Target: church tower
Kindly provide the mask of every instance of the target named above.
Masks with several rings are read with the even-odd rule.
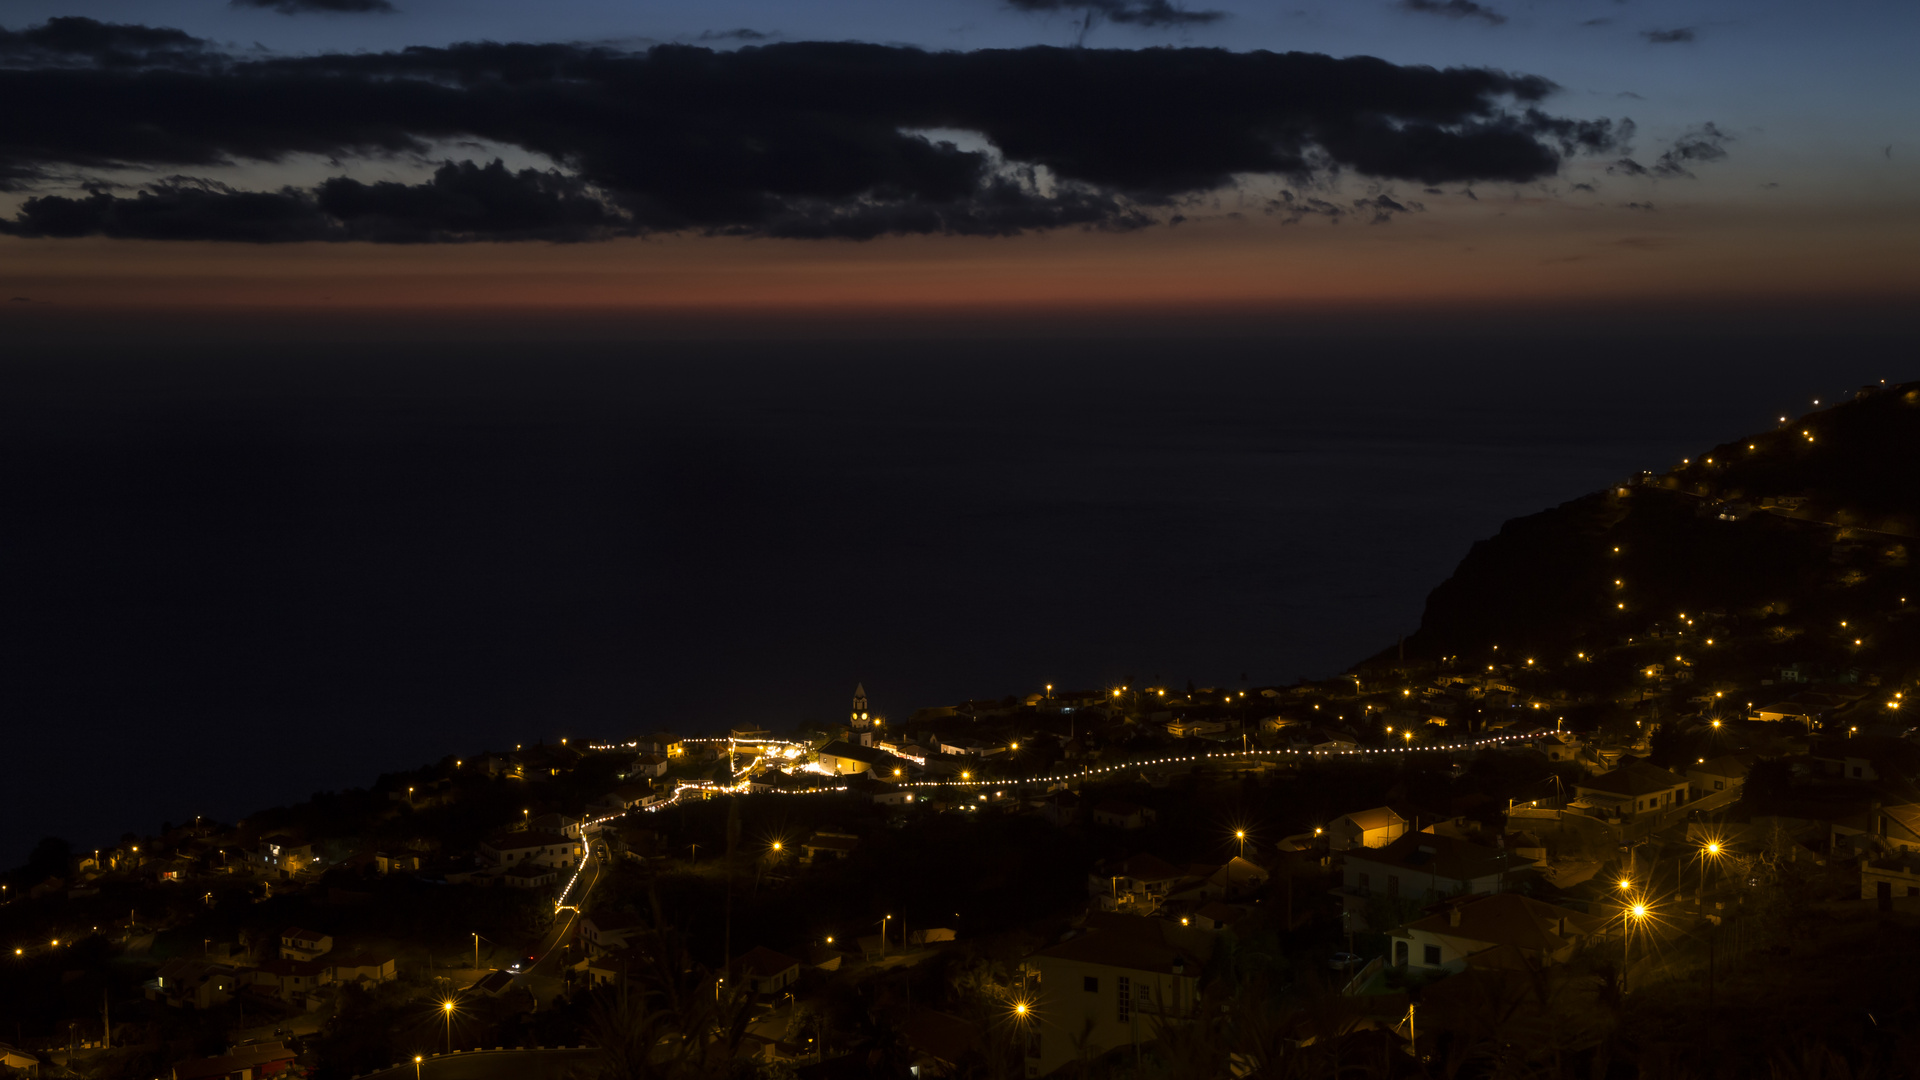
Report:
[[[871,723],[868,700],[863,684],[857,684],[852,704],[850,723],[854,730],[864,730],[870,727]]]

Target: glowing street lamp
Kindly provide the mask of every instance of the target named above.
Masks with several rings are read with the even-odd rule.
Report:
[[[440,1005],[446,1021],[447,1043],[447,1052],[451,1055],[451,1021],[455,1011],[455,1002],[451,1000],[444,1000]]]
[[[1246,838],[1246,831],[1243,829],[1237,829],[1234,834],[1239,846],[1239,855],[1244,858],[1244,849]]]
[[[1626,994],[1628,978],[1631,970],[1631,946],[1635,924],[1643,924],[1649,916],[1648,906],[1642,901],[1635,901],[1623,911],[1623,927],[1624,947],[1623,968],[1621,974],[1621,992]]]
[[[1718,840],[1709,840],[1700,846],[1700,904],[1703,910],[1707,902],[1707,861],[1720,858],[1720,854],[1726,850]]]

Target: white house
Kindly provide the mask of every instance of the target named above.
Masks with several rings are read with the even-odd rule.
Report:
[[[1686,801],[1689,781],[1666,770],[1640,762],[1634,762],[1600,775],[1576,782],[1576,798],[1569,806],[1611,817],[1629,818],[1665,811]]]
[[[1136,916],[1095,914],[1089,917],[1087,930],[1030,956],[1023,966],[1015,1004],[1025,1003],[1030,1021],[1025,1034],[1025,1076],[1039,1077],[1077,1060],[1082,1053],[1090,1058],[1116,1048],[1156,1040],[1160,1025],[1184,1023],[1194,1016],[1201,972],[1212,945],[1212,934],[1164,920]]]
[[[330,951],[335,943],[330,935],[295,927],[284,930],[280,938],[279,954],[282,958],[296,960],[313,960]]]
[[[1607,920],[1511,893],[1468,897],[1447,905],[1444,911],[1404,925],[1391,933],[1393,964],[1416,968],[1462,970],[1470,957],[1495,949],[1508,949],[1535,966],[1544,967],[1566,962],[1590,939],[1604,935]]]
[[[1749,770],[1747,765],[1737,756],[1728,755],[1696,763],[1686,769],[1689,786],[1689,798],[1695,799],[1718,792],[1736,789],[1743,784]]]
[[[745,986],[755,995],[770,995],[780,993],[797,981],[801,964],[799,960],[762,946],[758,946],[734,961],[732,968],[736,979],[742,980]]]
[[[527,863],[558,869],[570,869],[578,864],[583,852],[581,841],[554,831],[535,830],[511,833],[482,843],[479,848],[481,857],[496,866],[511,866]]]
[[[1408,833],[1383,848],[1352,848],[1344,855],[1342,896],[1351,929],[1367,929],[1368,908],[1386,907],[1389,925],[1440,900],[1462,894],[1492,894],[1506,891],[1529,873],[1531,863],[1511,853],[1453,837],[1424,833]]]
[[[1408,821],[1390,808],[1383,806],[1342,815],[1327,826],[1328,847],[1332,850],[1343,851],[1358,847],[1371,848],[1383,847],[1404,835],[1408,830]]]

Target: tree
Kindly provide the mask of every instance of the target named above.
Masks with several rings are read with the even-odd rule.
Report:
[[[59,877],[68,873],[72,852],[70,842],[58,837],[48,836],[40,840],[31,853],[24,867],[33,882],[37,882],[47,877]]]

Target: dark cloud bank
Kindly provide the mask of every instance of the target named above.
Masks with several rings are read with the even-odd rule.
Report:
[[[480,139],[531,150],[560,164],[560,171],[450,162],[421,185],[330,179],[314,188],[249,193],[182,174],[129,194],[98,184],[87,195],[30,197],[2,230],[24,236],[429,242],[496,239],[582,240],[669,231],[804,238],[919,233],[998,235],[1069,226],[1129,229],[1193,197],[1257,174],[1305,184],[1337,174],[1420,184],[1542,180],[1574,154],[1618,153],[1631,124],[1558,118],[1539,106],[1557,87],[1539,76],[1396,65],[1377,59],[1196,49],[1103,50],[1047,48],[948,53],[866,44],[793,43],[725,51],[662,45],[640,53],[582,46],[477,44],[386,53],[262,59],[229,55],[177,31],[64,19],[0,36],[0,99],[38,105],[0,113],[0,187],[26,192],[60,178],[131,166],[165,175],[305,153],[337,158],[430,153],[435,142]],[[914,132],[939,129],[979,132],[1006,160]]]
[[[398,10],[387,0],[230,0],[230,6],[236,8],[270,9],[286,15],[317,13],[324,14],[389,14]]]
[[[1095,21],[1102,19],[1121,24],[1149,27],[1177,27],[1203,25],[1220,21],[1226,17],[1226,12],[1214,10],[1192,10],[1177,5],[1168,0],[1008,0],[1008,6],[1016,10],[1034,13],[1071,13],[1083,20],[1083,26],[1090,29]]]
[[[1401,0],[1400,8],[1410,12],[1435,15],[1456,19],[1478,19],[1493,25],[1502,25],[1507,22],[1507,17],[1492,9],[1471,0]]]

